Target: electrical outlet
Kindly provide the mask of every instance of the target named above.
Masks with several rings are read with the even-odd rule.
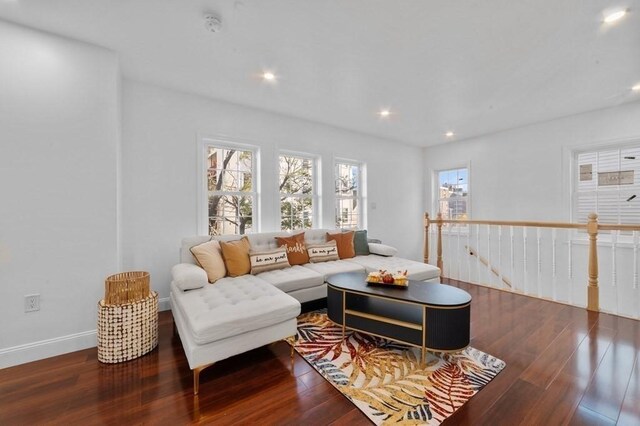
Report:
[[[40,309],[40,295],[38,294],[33,294],[29,295],[25,295],[25,312],[30,312],[39,311]]]

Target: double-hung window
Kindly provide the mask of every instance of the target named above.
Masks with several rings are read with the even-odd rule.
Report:
[[[362,228],[365,226],[364,219],[365,206],[364,205],[364,181],[363,176],[364,164],[345,160],[336,160],[335,165],[335,196],[336,200],[335,221],[336,228]]]
[[[255,181],[256,173],[256,150],[248,148],[242,148],[217,144],[207,144],[205,147],[206,159],[208,215],[208,231],[209,235],[244,234],[252,230],[256,214],[257,196]]]
[[[581,223],[587,223],[589,213],[597,213],[599,222],[613,224],[640,224],[640,141],[634,144],[630,144],[574,153],[573,192],[573,219]]]
[[[298,154],[283,153],[279,157],[279,182],[281,230],[311,229],[316,222],[318,208],[317,173],[317,161],[314,157]]]
[[[456,169],[442,170],[436,172],[436,195],[435,199],[436,203],[435,210],[441,213],[443,219],[465,220],[469,218],[469,175],[468,168],[458,168]]]

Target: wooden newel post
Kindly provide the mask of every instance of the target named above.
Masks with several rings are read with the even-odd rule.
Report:
[[[599,311],[599,299],[598,276],[597,240],[598,229],[597,214],[591,213],[588,217],[587,230],[589,237],[588,277],[587,309],[590,311]]]
[[[442,216],[440,212],[437,215],[437,266],[440,270],[440,277],[443,278],[443,270],[442,247]]]
[[[425,212],[424,217],[424,240],[423,259],[424,263],[429,263],[429,229],[430,223],[429,214]]]

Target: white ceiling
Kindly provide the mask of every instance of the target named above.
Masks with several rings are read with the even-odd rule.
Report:
[[[563,116],[639,100],[640,94],[629,91],[631,86],[640,82],[640,0],[462,0],[218,0],[0,0],[0,18],[108,47],[119,53],[123,72],[126,77],[426,147],[445,141],[444,132],[454,130],[458,140]],[[223,30],[215,35],[204,30],[203,13],[213,11],[221,14]],[[604,25],[602,12],[616,6],[630,9],[630,14],[614,25]],[[256,75],[264,69],[273,70],[279,78],[276,85],[265,84]],[[383,107],[389,107],[394,114],[385,121],[375,114]]]

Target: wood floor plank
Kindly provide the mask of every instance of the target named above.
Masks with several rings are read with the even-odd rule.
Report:
[[[549,385],[541,396],[524,417],[523,424],[566,424],[572,417],[599,364],[607,351],[617,331],[596,325],[590,331],[588,336],[581,343],[578,348],[568,360],[560,372]]]
[[[640,356],[636,356],[636,360],[635,364],[624,399],[620,414],[618,418],[618,423],[621,425],[640,425]]]
[[[616,321],[616,334],[612,342],[599,365],[581,401],[580,406],[614,421],[618,418],[635,364],[638,351],[640,347],[640,342],[634,328],[626,321],[622,322]]]
[[[0,370],[0,424],[8,426],[30,424],[141,424],[178,425],[195,423],[208,424],[303,424],[362,425],[371,423],[363,414],[297,354],[291,370],[289,345],[281,341],[220,362],[202,373],[200,397],[193,398],[192,377],[179,339],[173,335],[171,312],[161,312],[159,319],[159,348],[144,357],[123,364],[105,365],[98,362],[96,348]],[[443,425],[510,424],[594,424],[618,420],[619,425],[640,424],[640,322],[459,282],[451,283],[472,293],[471,322],[472,346],[504,360],[508,365],[501,373],[446,421]]]

